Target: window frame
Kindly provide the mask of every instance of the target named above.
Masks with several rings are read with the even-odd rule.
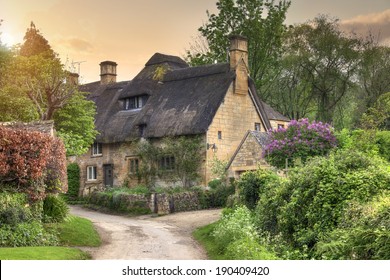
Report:
[[[217,136],[218,140],[222,140],[222,131],[218,131]]]
[[[139,171],[139,165],[140,161],[138,157],[129,157],[131,158],[127,158],[128,162],[128,173],[132,175],[137,174]]]
[[[123,109],[126,111],[138,110],[145,106],[148,96],[144,94],[145,95],[140,95],[124,98],[123,103]]]
[[[95,141],[92,145],[91,150],[91,155],[94,156],[102,156],[103,154],[103,148],[102,143],[96,142]]]
[[[87,166],[87,181],[96,181],[97,179],[97,166],[90,165],[92,166]]]
[[[174,171],[175,169],[175,157],[173,156],[164,156],[160,158],[159,163],[159,168],[160,170],[169,171]]]
[[[261,131],[261,124],[257,122],[255,122],[254,127],[255,131]]]

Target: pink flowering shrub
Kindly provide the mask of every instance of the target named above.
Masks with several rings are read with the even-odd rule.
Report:
[[[329,124],[320,122],[309,122],[307,118],[299,120],[292,120],[287,128],[280,128],[269,132],[270,139],[268,145],[265,147],[263,155],[269,164],[279,168],[285,167],[286,159],[288,159],[288,165],[293,166],[295,160],[300,158],[303,163],[310,157],[317,156],[322,156],[327,154],[329,150],[337,146],[337,142],[333,132],[333,128]]]

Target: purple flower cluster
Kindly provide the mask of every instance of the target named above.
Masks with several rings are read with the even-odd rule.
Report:
[[[269,131],[270,139],[269,144],[265,147],[263,156],[273,165],[279,167],[283,167],[285,163],[286,158],[291,159],[300,158],[305,161],[308,157],[326,154],[330,149],[337,146],[337,141],[335,135],[334,137],[333,129],[328,123],[316,122],[314,121],[310,123],[308,119],[301,119],[300,121],[292,120],[287,128],[281,128]]]

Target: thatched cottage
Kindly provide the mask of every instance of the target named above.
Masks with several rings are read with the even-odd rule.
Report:
[[[82,91],[90,92],[89,98],[97,105],[96,126],[99,134],[89,152],[77,159],[81,169],[81,189],[84,194],[98,187],[120,185],[128,178],[128,174],[135,171],[138,165],[138,158],[132,144],[144,139],[155,141],[167,136],[199,135],[203,142],[203,164],[200,170],[201,184],[206,185],[213,175],[210,170],[210,165],[214,158],[228,161],[235,167],[231,172],[233,176],[245,170],[256,167],[255,163],[260,161],[259,147],[253,148],[253,144],[261,147],[262,142],[251,142],[251,137],[280,126],[286,126],[289,120],[259,99],[253,82],[248,75],[247,39],[241,36],[231,36],[230,62],[196,67],[190,67],[181,58],[157,53],[150,58],[141,72],[132,81],[116,82],[116,62],[106,61],[100,64],[101,70],[100,81],[80,86]],[[240,155],[244,147],[252,147],[247,160],[235,160],[234,156]],[[256,134],[248,134],[248,131],[257,131]],[[167,157],[166,162],[172,160]]]

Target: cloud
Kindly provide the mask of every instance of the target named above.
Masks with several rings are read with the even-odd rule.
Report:
[[[71,38],[67,39],[62,39],[58,41],[56,45],[62,45],[62,47],[69,48],[74,52],[91,53],[93,50],[94,49],[92,44],[85,40],[77,38]]]
[[[390,9],[389,9],[379,13],[373,13],[364,15],[360,15],[356,17],[346,20],[342,20],[340,24],[341,28],[345,31],[351,31],[356,33],[360,35],[364,35],[370,33],[375,36],[379,36],[379,40],[381,43],[388,44],[390,40]]]

